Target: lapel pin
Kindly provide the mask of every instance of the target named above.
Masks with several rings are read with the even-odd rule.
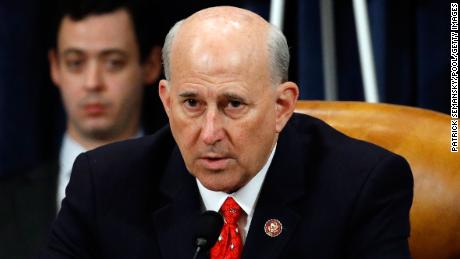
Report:
[[[266,234],[271,237],[276,237],[282,233],[282,225],[280,221],[276,219],[269,219],[265,224],[264,229]]]

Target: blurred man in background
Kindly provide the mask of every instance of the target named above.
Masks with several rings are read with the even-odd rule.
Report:
[[[0,183],[0,203],[3,207],[0,217],[0,223],[6,227],[0,227],[0,258],[28,258],[36,254],[46,235],[50,223],[54,218],[64,196],[65,188],[69,180],[74,159],[82,152],[113,142],[145,135],[141,121],[142,108],[145,86],[152,84],[159,78],[161,71],[161,43],[163,36],[160,28],[153,32],[148,30],[149,26],[157,25],[155,21],[149,20],[152,6],[139,1],[105,1],[62,1],[59,7],[55,45],[49,52],[51,78],[60,91],[66,114],[66,131],[62,139],[59,155],[54,160],[27,174]],[[163,118],[157,119],[164,122]]]

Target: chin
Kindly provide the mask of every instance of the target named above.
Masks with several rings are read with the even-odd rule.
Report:
[[[245,175],[241,172],[242,168],[234,165],[234,164],[227,165],[225,169],[221,170],[213,170],[206,167],[199,163],[194,162],[196,163],[192,163],[190,167],[186,166],[188,170],[193,176],[199,180],[201,184],[209,190],[213,191],[231,193],[236,191],[240,188],[245,185]]]
[[[109,139],[113,137],[114,133],[113,134],[113,129],[108,127],[92,127],[86,131],[86,135],[91,137],[95,139]]]
[[[223,175],[216,175],[220,173],[213,173],[214,175],[207,175],[204,177],[197,177],[199,181],[203,184],[203,186],[212,191],[221,192],[232,193],[236,191],[241,187],[239,183],[233,179],[229,179]]]

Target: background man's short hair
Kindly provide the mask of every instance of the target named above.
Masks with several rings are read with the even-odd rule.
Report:
[[[161,47],[163,38],[166,33],[165,19],[161,4],[157,1],[139,0],[61,0],[57,5],[57,10],[54,25],[54,33],[50,42],[50,47],[57,48],[57,38],[60,25],[64,17],[68,16],[75,21],[80,21],[91,15],[98,15],[110,13],[123,8],[128,12],[133,23],[134,30],[140,53],[140,61],[144,62],[149,54],[152,47],[156,45]]]

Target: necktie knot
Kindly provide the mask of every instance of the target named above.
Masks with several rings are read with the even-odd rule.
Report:
[[[237,223],[239,219],[242,214],[242,210],[241,208],[232,197],[228,197],[225,201],[221,207],[221,213],[223,214],[225,221],[229,224],[237,224]]]

